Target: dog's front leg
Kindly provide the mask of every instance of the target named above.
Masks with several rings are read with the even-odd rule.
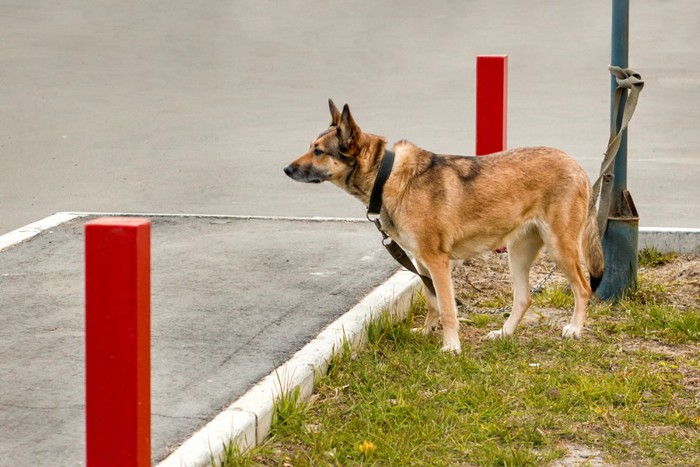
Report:
[[[450,259],[448,255],[440,253],[433,254],[422,254],[419,261],[427,267],[433,282],[436,291],[439,314],[443,329],[443,345],[442,350],[457,353],[461,353],[461,346],[459,338],[459,323],[457,319],[457,312],[452,281]],[[430,319],[434,319],[434,316],[429,315]],[[426,326],[428,323],[428,316],[426,319]]]
[[[427,335],[436,330],[439,320],[439,308],[436,295],[431,292],[427,287],[423,286],[423,290],[426,301],[427,309],[424,326],[421,331],[423,335]],[[416,261],[418,271],[423,275],[430,277],[430,272],[426,266],[419,261]]]

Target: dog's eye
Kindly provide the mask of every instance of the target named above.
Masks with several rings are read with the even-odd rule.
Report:
[[[313,153],[314,155],[319,156],[323,154],[323,151],[317,147],[315,149],[314,147]]]

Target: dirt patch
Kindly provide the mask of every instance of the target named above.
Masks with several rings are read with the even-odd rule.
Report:
[[[551,467],[571,467],[578,466],[601,467],[611,465],[604,462],[602,458],[602,453],[596,450],[587,448],[582,446],[571,445],[566,447],[567,453],[565,457],[553,463]]]
[[[662,285],[665,290],[665,294],[664,298],[669,300],[671,304],[681,309],[696,308],[700,307],[700,257],[689,255],[680,255],[667,263],[656,267],[643,267],[639,268],[639,275],[643,278]]]
[[[453,273],[456,296],[460,303],[460,313],[473,312],[492,312],[508,311],[512,298],[512,289],[507,254],[490,253],[485,255],[472,259],[457,267]],[[700,304],[700,257],[692,255],[678,255],[667,263],[656,267],[639,267],[638,277],[641,284],[648,281],[662,286],[655,290],[656,298],[680,309],[698,308]],[[545,253],[534,263],[530,275],[530,288],[565,286],[567,282],[563,275],[555,266],[554,262]]]

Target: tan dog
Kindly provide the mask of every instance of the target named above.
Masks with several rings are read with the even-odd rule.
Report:
[[[563,338],[579,338],[583,331],[589,297],[600,282],[604,271],[604,261],[593,209],[588,210],[592,187],[585,173],[575,160],[558,150],[544,147],[520,148],[478,158],[435,154],[404,141],[394,144],[395,161],[384,187],[380,217],[382,228],[391,238],[412,255],[421,273],[432,277],[437,296],[426,290],[428,309],[423,333],[431,332],[441,321],[443,329],[443,350],[460,352],[459,327],[450,267],[450,260],[470,258],[506,244],[513,279],[514,297],[511,313],[500,330],[489,332],[488,338],[511,336],[530,305],[529,269],[544,244],[568,280],[575,297],[575,305],[571,322],[563,328]],[[308,151],[283,170],[294,180],[313,183],[329,181],[368,204],[387,144],[385,138],[360,131],[346,104],[341,113],[329,99],[332,122],[330,127],[313,141]],[[580,258],[584,261],[592,277],[589,285],[580,266]]]

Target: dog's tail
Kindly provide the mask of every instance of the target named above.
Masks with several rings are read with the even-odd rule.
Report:
[[[589,211],[588,218],[584,229],[582,241],[583,253],[585,263],[590,275],[590,283],[592,292],[595,292],[602,280],[605,268],[605,263],[600,236],[598,229],[596,217],[596,210],[593,206]]]

